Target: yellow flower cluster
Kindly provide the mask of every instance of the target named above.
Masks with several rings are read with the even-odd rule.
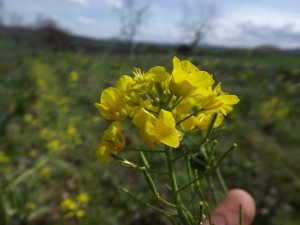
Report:
[[[60,209],[64,215],[64,218],[67,219],[73,217],[81,218],[82,217],[85,215],[85,210],[82,208],[85,208],[87,205],[89,200],[89,196],[87,193],[83,192],[76,196],[77,201],[73,200],[74,199],[68,198],[64,199],[60,204]]]
[[[110,153],[116,153],[125,147],[125,141],[122,132],[122,125],[120,122],[131,120],[134,125],[139,128],[140,136],[152,147],[163,143],[164,144],[174,148],[178,147],[184,132],[189,132],[206,129],[210,122],[213,114],[217,113],[217,117],[214,127],[218,126],[223,122],[223,117],[232,110],[232,105],[238,104],[239,100],[237,96],[224,93],[221,89],[221,83],[212,88],[214,81],[212,75],[199,69],[189,61],[181,61],[176,57],[173,58],[173,69],[170,75],[163,66],[155,66],[145,73],[135,67],[133,70],[134,77],[124,75],[118,79],[116,87],[110,87],[104,90],[100,97],[100,103],[95,103],[95,105],[105,119],[115,120],[105,132],[100,143],[97,148],[96,153],[98,160],[108,162],[111,160]]]
[[[0,163],[6,163],[10,161],[10,157],[6,156],[3,151],[0,151]]]

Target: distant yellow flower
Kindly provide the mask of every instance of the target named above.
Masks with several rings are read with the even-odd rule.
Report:
[[[24,117],[24,121],[28,123],[32,121],[33,119],[33,115],[31,114],[25,114]]]
[[[73,82],[77,81],[79,77],[77,72],[75,71],[71,71],[69,75],[69,79],[68,77],[69,81],[69,82]]]
[[[25,207],[30,210],[34,210],[36,208],[37,204],[34,202],[30,202],[26,203]]]
[[[80,204],[81,203],[82,206],[86,206],[89,200],[89,195],[85,192],[80,193],[77,197],[77,200]]]
[[[51,174],[50,170],[48,169],[50,168],[43,168],[39,173],[39,177],[44,178],[49,178]]]
[[[113,122],[105,132],[101,139],[102,139],[96,150],[96,156],[99,161],[109,162],[112,158],[109,155],[109,153],[113,153],[115,154],[119,151],[123,149],[125,145],[125,139],[122,133],[121,132],[123,128],[120,122]]]
[[[60,204],[60,209],[62,212],[73,211],[77,209],[78,207],[75,201],[70,198],[67,198],[63,200]]]
[[[74,125],[70,124],[68,127],[67,132],[71,137],[73,135],[76,134],[77,131]]]
[[[114,88],[106,88],[102,93],[100,99],[100,105],[99,103],[95,103],[95,105],[100,112],[105,118],[109,120],[112,119],[118,121],[124,121],[128,119],[130,115],[130,109],[129,107],[124,100],[122,94],[118,89]]]
[[[97,123],[101,121],[101,117],[99,116],[94,116],[93,118],[93,122]]]
[[[49,150],[53,149],[57,149],[60,145],[60,141],[57,140],[53,140],[49,142],[46,146]]]
[[[77,210],[76,212],[76,216],[77,218],[81,218],[85,215],[85,211],[81,209],[82,210]]]
[[[10,161],[10,157],[6,156],[1,150],[0,153],[0,163],[6,163]]]
[[[29,154],[30,157],[35,158],[37,155],[38,154],[36,150],[32,149],[33,150],[30,150],[28,154]]]

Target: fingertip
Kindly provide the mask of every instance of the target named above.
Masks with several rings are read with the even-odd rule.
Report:
[[[212,219],[212,222],[219,225],[239,225],[239,206],[241,203],[243,210],[244,225],[249,225],[253,221],[255,214],[255,204],[253,199],[250,194],[243,190],[239,189],[234,189],[230,191],[229,191],[222,202],[218,205],[212,213],[211,215]],[[204,225],[209,225],[208,221],[205,221]]]

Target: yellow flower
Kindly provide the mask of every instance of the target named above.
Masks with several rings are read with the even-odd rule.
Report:
[[[175,69],[174,71],[173,69],[171,80],[169,86],[170,84],[170,90],[172,93],[173,94],[178,97],[181,96],[185,96],[190,94],[197,89],[197,87],[194,79],[191,78],[193,77],[189,77],[187,72],[182,70]]]
[[[232,105],[233,105],[237,104],[240,100],[239,99],[236,95],[232,95],[226,94],[221,90],[221,83],[219,83],[213,90],[210,86],[207,90],[201,89],[203,90],[198,90],[193,93],[193,97],[197,99],[199,107],[200,106],[207,111],[214,110],[219,110],[225,115],[233,109]]]
[[[53,140],[49,142],[46,146],[49,150],[53,149],[57,149],[60,145],[60,142],[57,140]]]
[[[29,209],[30,210],[34,210],[36,208],[37,204],[34,202],[27,202],[25,206],[25,208]]]
[[[214,81],[211,75],[204,71],[199,70],[198,68],[188,61],[184,61],[180,62],[180,61],[177,57],[173,57],[173,70],[170,83],[170,89],[172,93],[176,96],[185,96],[190,94],[196,90],[197,88],[201,89],[205,89],[212,85],[213,85]]]
[[[166,69],[164,67],[160,66],[154,66],[156,67],[152,67],[147,73],[147,77],[153,81],[158,82],[163,82],[167,81],[170,77],[170,74],[166,72]]]
[[[192,116],[182,122],[180,124],[181,128],[185,131],[188,132],[186,131],[190,131],[194,129],[196,125],[197,120],[195,116]],[[187,114],[183,114],[182,117],[182,119],[188,117],[186,116],[190,116]]]
[[[69,81],[69,82],[73,82],[77,81],[79,77],[77,72],[75,71],[71,71],[69,75],[69,79],[68,77]]]
[[[75,201],[70,198],[67,198],[63,200],[60,204],[60,209],[62,212],[73,211],[77,209],[78,207]]]
[[[35,149],[31,149],[33,150],[30,150],[28,154],[29,154],[30,157],[35,158],[37,155],[38,154],[36,150]]]
[[[208,127],[211,120],[211,118],[212,114],[209,114],[201,113],[197,116],[196,120],[197,128],[200,130],[204,130]],[[216,128],[220,126],[223,121],[224,117],[222,114],[223,113],[218,113],[217,118],[216,120],[213,128]]]
[[[28,123],[32,121],[33,119],[33,115],[31,114],[25,114],[24,117],[24,121]]]
[[[109,120],[112,119],[118,121],[124,121],[128,119],[130,115],[130,109],[129,107],[124,100],[122,94],[118,89],[109,87],[102,92],[100,100],[100,105],[99,103],[95,103],[95,105],[102,115],[104,117]]]
[[[76,211],[76,216],[77,218],[81,218],[85,215],[85,211],[81,209]]]
[[[231,112],[233,108],[233,107],[231,106],[236,104],[240,101],[239,98],[235,95],[221,95],[217,97],[219,100],[223,102],[222,106],[218,109],[225,115],[227,115],[227,113]]]
[[[92,120],[93,120],[94,123],[97,123],[101,121],[101,117],[99,116],[94,116]]]
[[[163,143],[167,145],[172,147],[177,148],[179,144],[179,136],[177,131],[175,127],[176,125],[173,115],[169,111],[161,110],[158,118],[154,117],[151,113],[147,112],[145,109],[141,108],[136,114],[132,121],[134,125],[140,128],[140,134],[143,139],[147,141],[148,145],[151,147]]]
[[[155,130],[156,138],[165,144],[172,147],[177,148],[179,144],[179,138],[178,133],[175,127],[176,125],[175,121],[172,114],[170,112],[163,110],[161,110],[158,118],[155,122],[154,127],[155,125]]]
[[[166,71],[164,67],[158,66],[151,68],[147,73],[143,73],[139,68],[134,68],[133,72],[135,76],[130,84],[131,89],[136,92],[139,93],[144,93],[144,94],[152,90],[155,81],[156,82],[165,82],[170,76]]]
[[[81,193],[77,196],[77,201],[83,205],[84,206],[86,206],[89,200],[89,195],[87,193],[83,192]]]
[[[123,149],[125,145],[125,139],[122,133],[121,134],[122,128],[123,130],[122,125],[118,122],[113,122],[105,132],[101,139],[102,139],[96,150],[96,156],[99,161],[109,162],[112,158],[109,155],[109,153],[113,153],[115,154],[119,151]]]
[[[6,163],[10,161],[10,157],[6,156],[1,150],[0,153],[0,163]]]
[[[126,75],[122,75],[117,81],[116,88],[122,93],[127,104],[132,107],[133,106],[137,105],[139,101],[139,94],[134,91],[133,91],[132,87],[133,83],[133,79],[130,76]]]
[[[71,137],[73,135],[76,134],[77,131],[75,127],[73,126],[75,125],[70,124],[68,127],[67,132]]]
[[[44,178],[49,178],[51,173],[50,172],[49,168],[43,168],[39,173],[39,177]]]

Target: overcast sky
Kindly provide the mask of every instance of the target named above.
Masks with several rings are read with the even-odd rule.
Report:
[[[213,29],[206,35],[202,43],[212,45],[243,47],[250,47],[262,45],[273,45],[284,48],[289,48],[300,47],[300,0],[211,0],[217,9],[217,16],[215,17]],[[116,38],[120,34],[119,27],[119,19],[115,9],[122,9],[123,5],[122,0],[3,0],[4,21],[8,23],[12,21],[12,14],[19,15],[23,24],[33,24],[37,17],[42,15],[46,17],[50,17],[58,21],[61,27],[66,29],[71,33],[94,38]],[[193,15],[201,10],[201,3],[209,0],[136,0],[138,8],[147,5],[149,8],[144,25],[135,40],[165,43],[179,43],[185,40],[179,25],[182,21],[183,15],[183,2],[189,2],[191,10],[189,15]]]

